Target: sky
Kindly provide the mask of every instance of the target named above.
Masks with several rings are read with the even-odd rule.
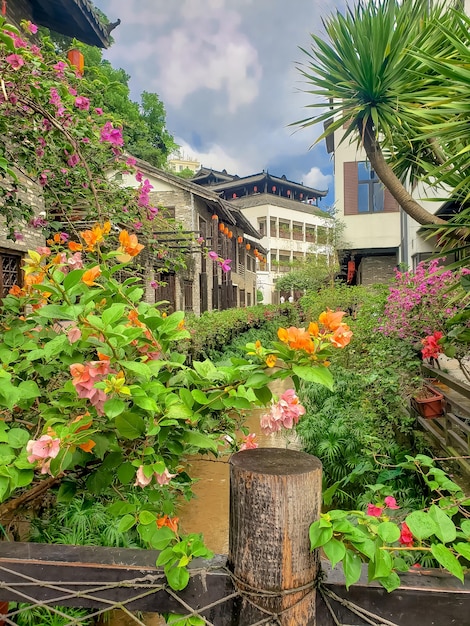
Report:
[[[310,33],[322,33],[321,17],[328,17],[343,0],[94,0],[95,5],[113,22],[120,17],[121,23],[112,33],[115,42],[103,55],[116,67],[122,67],[130,76],[131,97],[137,101],[143,91],[156,92],[164,103],[167,115],[167,127],[186,156],[199,160],[203,166],[244,176],[267,170],[272,174],[330,192],[320,205],[324,210],[334,204],[332,161],[322,142],[310,148],[321,132],[320,126],[296,131],[288,125],[309,115],[305,106],[314,100],[302,90],[309,89],[296,66],[308,58],[299,48],[310,48]]]

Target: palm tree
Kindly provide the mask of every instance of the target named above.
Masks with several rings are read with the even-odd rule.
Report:
[[[428,0],[406,0],[402,3],[392,0],[366,0],[342,14],[338,12],[323,22],[326,38],[312,34],[311,51],[303,50],[309,61],[299,68],[309,87],[306,91],[316,97],[310,107],[319,111],[295,124],[305,128],[322,121],[326,129],[317,142],[339,129],[345,128],[341,141],[356,140],[364,149],[372,167],[404,211],[420,224],[441,227],[448,224],[422,207],[407,190],[419,181],[441,187],[444,194],[464,203],[470,198],[470,174],[466,163],[470,144],[469,57],[469,19],[461,9],[431,4]],[[463,217],[461,213],[459,226],[453,226],[461,229]]]

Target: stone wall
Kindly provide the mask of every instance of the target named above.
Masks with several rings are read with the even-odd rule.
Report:
[[[393,279],[395,275],[395,269],[397,266],[397,259],[395,255],[391,256],[372,256],[363,258],[358,268],[358,284],[366,285],[370,285],[378,283],[390,283]]]

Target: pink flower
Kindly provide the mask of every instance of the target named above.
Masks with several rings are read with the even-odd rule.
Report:
[[[140,183],[141,183],[143,179],[143,175],[142,172],[138,171],[135,176],[136,181]]]
[[[217,252],[213,251],[209,251],[208,253],[208,257],[213,260],[217,260],[219,258]]]
[[[154,280],[150,281],[150,287],[154,289],[157,289],[158,287],[158,282]]]
[[[6,57],[6,60],[11,66],[15,71],[19,69],[25,64],[24,59],[19,55],[15,54],[11,54]]]
[[[81,254],[81,252],[77,252],[73,254],[73,255],[69,257],[67,261],[68,265],[70,265],[72,269],[82,269],[83,267],[83,262]]]
[[[20,241],[24,240],[24,235],[22,233],[18,232],[14,232],[14,236],[16,241]]]
[[[98,115],[102,115],[103,113],[103,112],[102,108],[98,107],[95,108],[95,113]]]
[[[146,487],[151,481],[152,479],[152,475],[148,476],[145,475],[144,471],[144,467],[142,464],[138,469],[136,473],[136,482],[135,480],[134,486],[138,486],[142,488]]]
[[[75,167],[80,161],[80,160],[79,156],[75,153],[74,152],[67,160],[67,164],[71,167]]]
[[[73,87],[69,87],[68,90],[68,91],[70,95],[75,96],[77,95],[77,91]]]
[[[82,334],[79,328],[75,327],[72,327],[67,334],[68,339],[70,344],[72,344],[76,342],[81,338]]]
[[[282,428],[291,429],[298,423],[300,416],[305,415],[305,408],[299,402],[298,397],[293,389],[289,389],[281,395],[280,401],[272,404],[270,412],[262,416],[260,420],[261,429],[266,434],[268,434],[280,431]]]
[[[112,122],[107,121],[100,131],[100,141],[110,143],[114,146],[122,146],[124,142],[122,135],[122,128],[114,128],[111,123]]]
[[[81,110],[85,110],[88,111],[90,107],[90,103],[89,99],[83,96],[77,96],[75,100],[75,106]]]
[[[24,23],[26,30],[32,34],[36,34],[38,30],[38,29],[37,25],[34,24],[30,21],[28,21]]]
[[[45,256],[46,257],[51,255],[51,251],[50,248],[43,246],[39,246],[41,247],[37,247],[36,250],[41,256]]]
[[[243,437],[241,446],[240,447],[240,451],[251,449],[255,449],[258,448],[258,444],[253,440],[257,437],[255,433],[251,433]]]
[[[231,271],[231,267],[230,265],[232,261],[231,259],[225,259],[227,260],[223,260],[220,264],[221,269],[225,272],[229,272]]]
[[[395,498],[391,496],[387,496],[384,500],[384,502],[387,508],[394,510],[397,510],[401,508],[398,506]]]
[[[66,63],[62,61],[58,61],[53,67],[53,68],[56,72],[58,78],[63,78],[64,76],[64,71],[67,67]]]
[[[379,507],[369,503],[367,506],[367,514],[368,516],[379,517],[381,516],[383,511],[383,507]]]
[[[399,539],[399,543],[406,546],[406,547],[410,547],[413,545],[414,539],[412,534],[409,528],[405,522],[403,522],[401,526],[401,533]]]
[[[159,485],[163,486],[169,484],[171,479],[177,475],[175,474],[171,474],[168,470],[166,467],[163,473],[159,473],[155,472],[155,477]]]
[[[128,157],[126,161],[126,165],[131,166],[129,167],[134,167],[136,164],[136,159],[133,157]]]
[[[27,458],[29,463],[33,463],[39,460],[50,458],[55,458],[58,454],[60,450],[60,439],[58,438],[53,439],[50,435],[43,435],[37,440],[29,440],[26,447],[26,451],[30,454]]]

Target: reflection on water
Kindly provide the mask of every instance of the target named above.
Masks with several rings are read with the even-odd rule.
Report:
[[[228,553],[229,495],[229,456],[213,459],[204,457],[196,458],[191,461],[189,474],[199,480],[194,486],[195,497],[189,502],[182,506],[178,514],[181,520],[181,530],[185,533],[203,533],[206,546],[216,553],[223,554]],[[288,447],[292,449],[300,449],[300,444],[294,433],[275,433],[271,435],[265,435],[260,431],[259,420],[265,409],[253,409],[248,416],[246,423],[250,433],[256,432],[256,440],[261,448],[277,448]],[[292,382],[288,379],[283,381],[276,381],[270,386],[274,394],[279,395],[292,386]]]

